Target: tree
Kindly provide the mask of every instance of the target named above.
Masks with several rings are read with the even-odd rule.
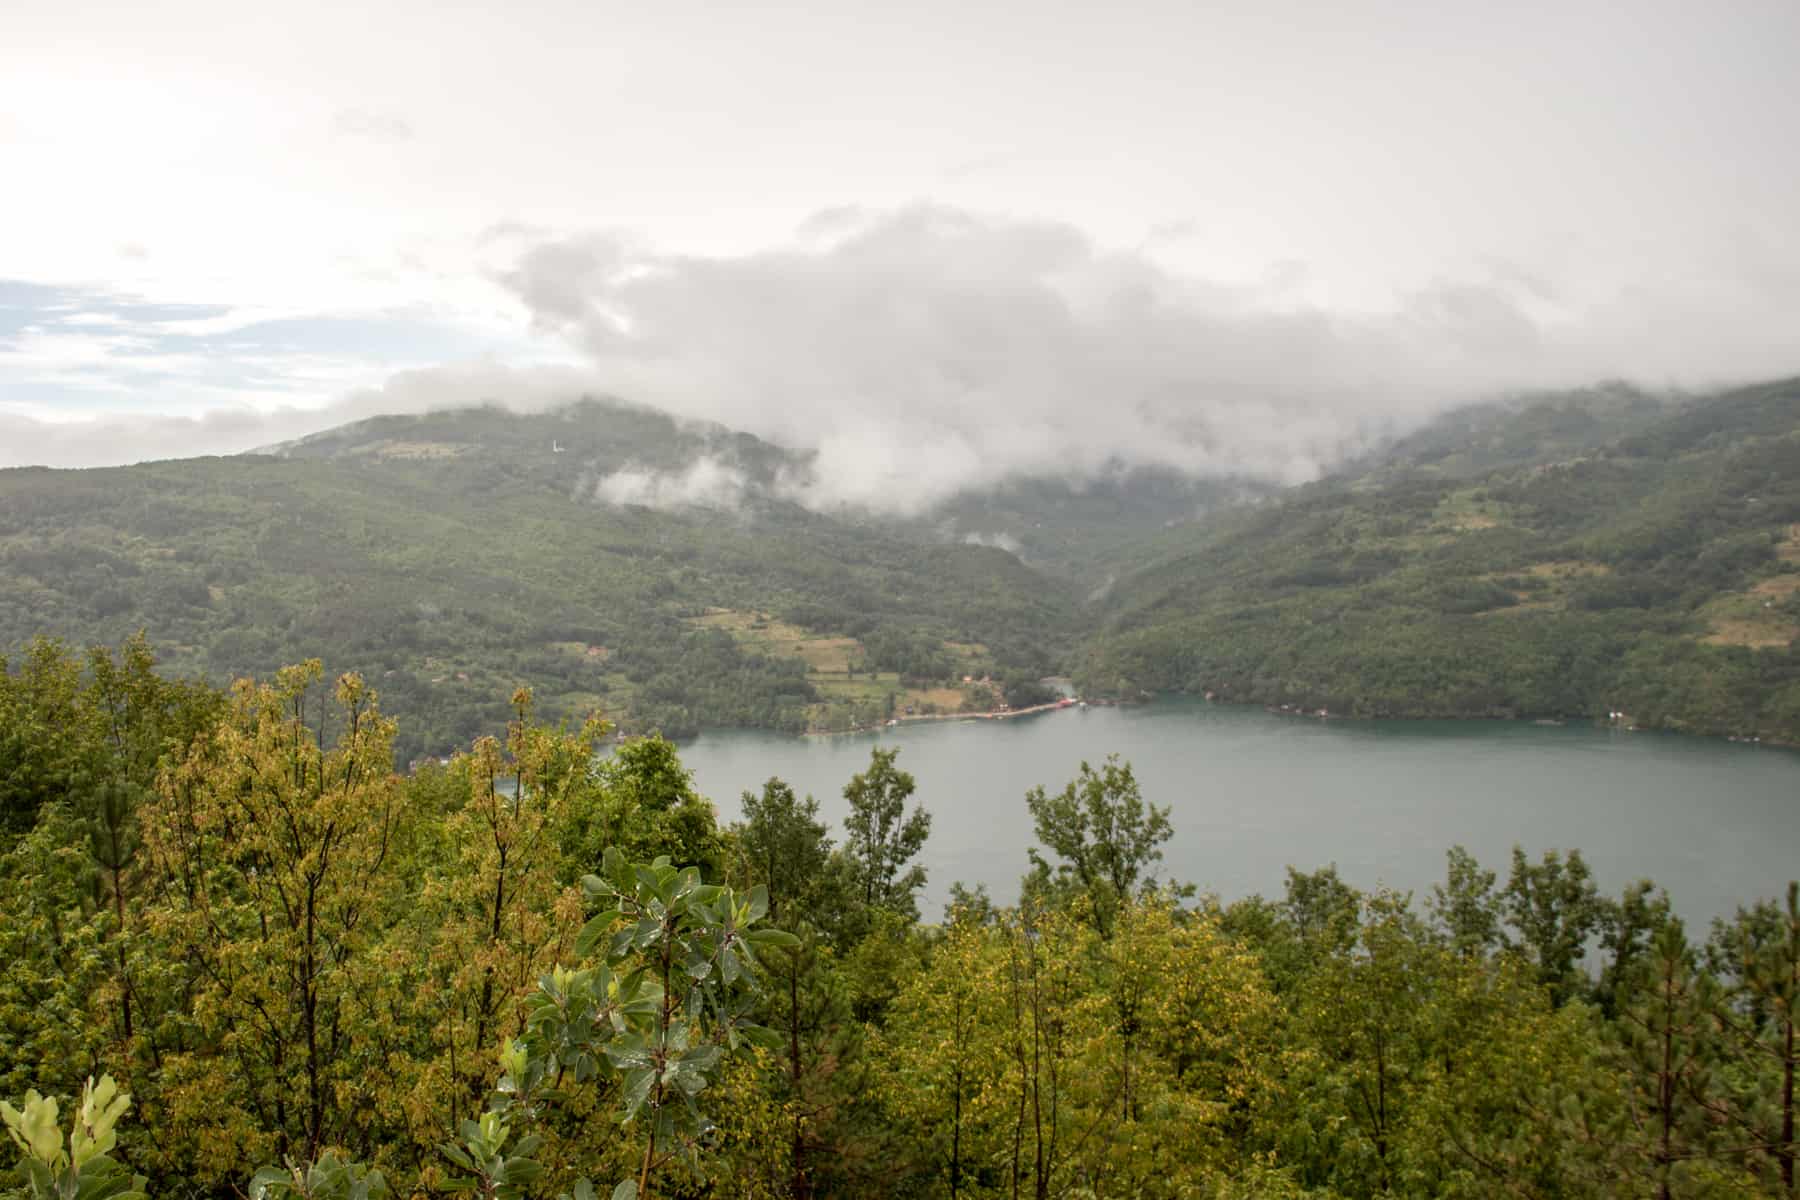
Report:
[[[1800,1004],[1800,884],[1789,882],[1783,906],[1765,902],[1749,910],[1740,909],[1732,923],[1717,923],[1712,952],[1730,986],[1714,1013],[1734,1054],[1722,1081],[1726,1086],[1720,1115],[1773,1166],[1782,1195],[1796,1195],[1796,1076],[1800,1071],[1800,1048],[1795,1033]]]
[[[1093,988],[1089,967],[1097,933],[1064,911],[1027,906],[1003,916],[994,931],[1005,949],[1006,1036],[1012,1064],[1005,1082],[1013,1096],[1005,1143],[1008,1182],[1015,1197],[1029,1187],[1034,1200],[1046,1200],[1069,1189],[1089,1133],[1117,1120],[1117,1083],[1091,1059],[1110,1024],[1108,999]]]
[[[1089,1101],[1099,1101],[1100,1127],[1091,1140],[1104,1150],[1091,1158],[1089,1170],[1110,1195],[1179,1196],[1210,1193],[1220,1172],[1236,1166],[1253,1117],[1275,1094],[1276,1005],[1254,956],[1225,938],[1214,915],[1181,911],[1166,891],[1133,898],[1119,909],[1112,936],[1094,948],[1095,984],[1110,1006],[1112,1026],[1103,1042],[1104,1066],[1088,1070],[1105,1085]]]
[[[1659,931],[1673,918],[1669,898],[1649,880],[1638,880],[1627,887],[1619,901],[1605,903],[1601,923],[1600,945],[1610,955],[1596,984],[1594,997],[1603,1014],[1609,1018],[1617,1017],[1621,992],[1636,962],[1649,952]]]
[[[771,920],[781,920],[784,905],[802,909],[797,915],[812,919],[808,902],[825,881],[831,860],[831,843],[825,824],[818,819],[818,804],[810,795],[802,802],[787,783],[771,776],[759,794],[745,790],[740,801],[745,820],[736,828],[737,840],[753,876],[769,889]]]
[[[563,826],[562,838],[566,877],[571,882],[598,867],[605,849],[615,846],[629,856],[645,858],[666,854],[674,860],[695,865],[711,876],[723,875],[725,850],[719,838],[713,806],[694,789],[691,772],[682,765],[675,745],[659,735],[627,739],[593,767],[593,787],[580,790],[571,798],[572,812]]]
[[[582,916],[580,892],[564,882],[560,837],[575,810],[599,788],[591,768],[595,742],[607,731],[605,723],[591,719],[578,733],[537,723],[530,691],[521,687],[513,695],[514,713],[504,745],[489,736],[480,739],[437,778],[421,773],[408,784],[416,805],[438,808],[410,926],[383,949],[389,965],[384,980],[407,980],[393,1007],[412,1016],[418,1034],[401,1072],[416,1146],[429,1146],[445,1127],[456,1128],[480,1111],[497,1069],[497,1054],[520,1031],[525,1000],[542,974],[569,957]],[[444,793],[427,801],[422,793],[441,787]],[[396,877],[412,873],[397,866]]]
[[[1463,958],[1481,958],[1501,943],[1500,918],[1495,890],[1496,873],[1483,868],[1463,846],[1457,844],[1447,852],[1447,875],[1444,883],[1434,885],[1426,907],[1443,929],[1453,950]]]
[[[41,638],[32,642],[15,671],[12,664],[0,659],[0,847],[30,830],[41,807],[66,792],[75,751],[73,734],[79,727],[77,698],[80,687],[80,663],[58,642]]]
[[[1480,959],[1451,951],[1439,950],[1421,1026],[1429,1051],[1413,1125],[1414,1195],[1446,1195],[1592,1198],[1611,1193],[1578,1184],[1584,1176],[1600,1177],[1594,1144],[1566,1134],[1565,1114],[1617,1090],[1616,1081],[1599,1060],[1600,1025],[1582,1005],[1552,1008],[1546,990],[1537,984],[1534,967],[1512,954]]]
[[[1540,983],[1549,988],[1553,1003],[1560,1005],[1575,997],[1587,983],[1578,967],[1592,937],[1603,928],[1608,908],[1597,892],[1589,869],[1578,850],[1570,850],[1565,858],[1556,851],[1546,851],[1539,864],[1530,863],[1522,849],[1514,847],[1511,874],[1502,896],[1506,917],[1537,970]]]
[[[1297,1013],[1297,1032],[1309,1052],[1292,1090],[1299,1110],[1291,1137],[1312,1181],[1351,1195],[1388,1193],[1409,1170],[1415,1102],[1431,1057],[1426,1014],[1435,974],[1429,937],[1409,906],[1410,897],[1382,891],[1367,900],[1368,917],[1353,933],[1353,945],[1327,955],[1303,986]]]
[[[797,945],[797,939],[781,930],[752,928],[768,910],[767,892],[759,886],[746,895],[704,882],[697,868],[674,868],[666,858],[635,865],[613,848],[604,855],[602,874],[583,877],[582,889],[606,907],[581,930],[576,952],[584,958],[600,950],[600,964],[577,970],[559,967],[544,979],[531,1003],[526,1038],[503,1056],[502,1108],[530,1113],[536,1092],[610,1076],[619,1083],[619,1123],[641,1130],[642,1144],[634,1177],[621,1181],[612,1193],[616,1200],[647,1199],[654,1176],[675,1160],[697,1163],[712,1123],[696,1102],[698,1095],[717,1079],[726,1055],[747,1044],[773,1049],[777,1036],[750,1021],[761,951]]]
[[[929,837],[930,815],[919,807],[907,814],[906,803],[916,787],[912,776],[894,765],[899,749],[872,749],[869,769],[852,777],[843,792],[851,811],[846,820],[846,850],[859,898],[866,909],[887,911],[913,921],[918,918],[916,892],[925,883],[926,873],[921,865],[907,866]]]
[[[697,1169],[716,1127],[697,1101],[737,1051],[750,1045],[770,1047],[775,1035],[747,1019],[754,1000],[759,951],[793,945],[794,938],[776,929],[752,929],[767,908],[766,894],[759,887],[747,895],[704,882],[696,868],[675,869],[665,858],[633,864],[612,848],[603,855],[602,874],[583,877],[582,890],[607,908],[582,927],[574,950],[588,967],[556,966],[539,981],[522,1034],[499,1054],[500,1075],[488,1111],[460,1123],[455,1140],[440,1144],[439,1151],[465,1179],[453,1181],[451,1191],[473,1191],[486,1200],[524,1200],[547,1170],[535,1157],[546,1139],[534,1132],[514,1139],[517,1125],[544,1127],[590,1098],[580,1093],[604,1084],[616,1107],[614,1122],[642,1135],[642,1149],[633,1153],[631,1171],[610,1190],[612,1200],[647,1200],[663,1169],[677,1160]],[[379,1173],[330,1153],[259,1170],[252,1180],[252,1200],[286,1194],[305,1200],[379,1200],[388,1190]],[[575,1177],[562,1200],[598,1200],[590,1180]],[[590,1145],[581,1170],[604,1164],[613,1155]]]
[[[1172,835],[1168,808],[1145,804],[1130,765],[1111,755],[1097,772],[1084,760],[1075,779],[1053,796],[1040,785],[1027,792],[1026,803],[1033,817],[1036,836],[1059,860],[1054,870],[1034,846],[1030,852],[1036,881],[1064,897],[1079,893],[1087,898],[1096,927],[1104,937],[1109,935],[1119,907],[1140,889],[1154,887],[1154,865],[1162,859],[1161,845]]]
[[[364,953],[400,915],[407,900],[386,878],[413,815],[392,771],[392,723],[381,716],[372,693],[352,674],[336,681],[336,739],[323,736],[331,706],[313,692],[322,670],[317,660],[279,672],[273,685],[239,681],[227,717],[165,776],[145,836],[158,867],[161,891],[149,922],[196,971],[193,1006],[200,1037],[193,1048],[165,1059],[171,1114],[208,1151],[198,1170],[210,1178],[265,1150],[315,1161],[327,1145],[378,1145],[379,1129],[347,1101],[358,1093],[367,1055],[381,1054],[382,1015],[364,1004],[375,983]]]
[[[1310,956],[1321,957],[1347,950],[1356,942],[1364,898],[1359,891],[1342,881],[1334,864],[1309,873],[1288,868],[1285,884],[1285,897],[1281,907],[1289,927]]]
[[[849,889],[814,799],[801,800],[783,781],[771,777],[758,794],[746,791],[741,798],[745,820],[733,830],[753,878],[768,887],[770,920],[782,922],[798,938],[798,945],[767,957],[766,966],[773,979],[765,999],[764,1020],[782,1039],[780,1071],[772,1072],[767,1085],[789,1116],[787,1193],[795,1197],[812,1196],[818,1174],[845,1160],[843,1117],[858,1098],[838,1077],[853,1072],[860,1058],[861,1033],[831,954],[834,939],[825,931],[840,930]],[[839,1154],[821,1153],[835,1140]]]
[[[140,819],[166,755],[179,755],[219,714],[222,698],[206,685],[163,679],[141,633],[114,650],[96,646],[82,659],[55,642],[40,640],[29,649],[17,674],[0,672],[0,814],[10,809],[24,831],[0,871],[0,900],[11,918],[0,947],[12,965],[0,985],[0,1014],[16,999],[27,1009],[85,1008],[91,1017],[62,1030],[67,1041],[84,1043],[86,1052],[60,1065],[41,1060],[33,1064],[34,1081],[73,1093],[101,1053],[124,1069],[136,1058],[152,1064],[169,1038],[165,1024],[185,1007],[177,964],[148,946],[139,899],[150,875],[141,852]],[[29,939],[49,955],[24,955],[15,938]],[[55,972],[37,974],[46,961],[56,962]],[[0,815],[0,846],[5,844],[4,817]]]
[[[1006,1102],[999,1092],[1008,1061],[1006,1042],[996,1034],[1003,1021],[1001,970],[992,928],[974,921],[953,919],[927,965],[909,976],[896,998],[880,1048],[883,1069],[879,1078],[887,1112],[925,1153],[921,1169],[940,1181],[954,1200],[977,1191],[1000,1144],[996,1131],[1003,1121]]]
[[[1625,979],[1618,1019],[1611,1025],[1608,1061],[1614,1073],[1612,1107],[1593,1106],[1583,1112],[1576,1136],[1596,1140],[1609,1150],[1604,1170],[1614,1180],[1631,1180],[1641,1192],[1666,1200],[1690,1196],[1744,1194],[1743,1179],[1735,1186],[1720,1186],[1728,1146],[1712,1116],[1717,1104],[1717,1074],[1723,1046],[1713,1014],[1717,1002],[1712,978],[1700,971],[1679,919],[1663,924],[1646,954],[1640,957]]]

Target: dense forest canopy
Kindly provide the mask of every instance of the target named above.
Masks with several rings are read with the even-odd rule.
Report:
[[[444,755],[505,723],[504,695],[529,681],[547,717],[574,721],[603,708],[628,731],[688,735],[706,726],[830,730],[1042,700],[1041,679],[1066,674],[1091,699],[1179,691],[1343,715],[1622,719],[1636,725],[1795,742],[1800,729],[1800,385],[1791,380],[1710,396],[1668,399],[1614,386],[1457,411],[1324,481],[1278,494],[1242,481],[1197,482],[1139,470],[1084,483],[1006,478],[920,519],[801,508],[782,487],[810,458],[743,435],[597,399],[534,415],[487,408],[365,421],[259,455],[164,462],[106,471],[0,471],[0,646],[16,656],[39,634],[110,645],[144,628],[172,672],[224,681],[312,657],[365,675],[403,721],[395,749],[402,764]],[[673,497],[647,481],[679,477],[699,462],[732,482],[724,492]]]
[[[602,743],[607,726],[546,724],[526,688],[506,699],[507,730],[409,775],[391,769],[397,727],[361,677],[326,681],[316,660],[222,690],[165,678],[137,640],[80,656],[44,642],[0,676],[0,1112],[13,1136],[18,1194],[39,1200],[241,1195],[346,1200],[468,1192],[499,1198],[894,1196],[1003,1197],[1794,1196],[1795,1000],[1800,990],[1800,891],[1751,903],[1709,930],[1686,930],[1652,880],[1602,895],[1578,850],[1515,851],[1509,864],[1483,864],[1455,847],[1428,896],[1355,890],[1330,868],[1290,871],[1283,895],[1224,903],[1162,869],[1168,814],[1116,758],[1018,796],[1035,826],[1016,898],[956,887],[942,916],[916,909],[932,803],[889,749],[843,785],[851,816],[839,832],[780,780],[746,781],[742,822],[722,828],[665,739]]]

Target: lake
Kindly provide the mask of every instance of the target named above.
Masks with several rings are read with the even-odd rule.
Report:
[[[1504,880],[1515,843],[1534,857],[1549,848],[1579,848],[1608,894],[1643,876],[1663,885],[1695,934],[1736,905],[1779,895],[1800,868],[1800,752],[1675,735],[1504,722],[1323,721],[1273,715],[1251,708],[1173,699],[1144,706],[1072,709],[1008,721],[917,723],[867,734],[801,738],[749,731],[707,733],[681,747],[683,760],[727,822],[741,816],[740,794],[774,775],[815,798],[841,841],[844,783],[867,764],[872,745],[900,747],[898,765],[912,773],[933,827],[921,860],[930,872],[921,912],[937,920],[951,882],[985,883],[998,902],[1014,901],[1034,834],[1022,797],[1036,783],[1057,791],[1088,761],[1116,752],[1132,765],[1147,800],[1173,809],[1162,872],[1230,900],[1256,892],[1279,897],[1288,864],[1307,870],[1335,862],[1347,882],[1414,890],[1419,903],[1443,876],[1445,849],[1460,842]]]

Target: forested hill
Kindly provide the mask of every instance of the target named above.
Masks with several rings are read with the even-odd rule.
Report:
[[[111,645],[144,628],[168,670],[221,680],[313,657],[366,674],[403,722],[402,760],[443,752],[501,724],[512,688],[531,683],[547,715],[576,717],[599,707],[631,728],[686,734],[705,726],[844,729],[900,715],[975,709],[1039,698],[1038,678],[1067,670],[1094,696],[1182,690],[1337,714],[1586,717],[1622,711],[1637,724],[1800,741],[1800,680],[1790,648],[1800,617],[1800,380],[1677,401],[1614,386],[1456,411],[1324,482],[1281,494],[1247,480],[1196,481],[1125,469],[1097,483],[1001,478],[916,518],[811,511],[790,499],[809,458],[744,434],[593,399],[535,415],[488,408],[368,420],[257,454],[84,471],[0,470],[0,653],[12,658],[35,635]]]
[[[331,668],[361,670],[408,723],[400,754],[440,753],[503,724],[511,689],[529,681],[550,714],[580,715],[597,706],[634,726],[687,734],[703,725],[840,726],[884,715],[888,695],[906,696],[902,671],[1036,680],[1061,659],[1075,636],[1076,605],[1067,592],[994,547],[907,538],[870,524],[830,519],[781,500],[766,487],[793,457],[756,439],[608,403],[586,402],[545,414],[520,415],[495,408],[367,421],[261,455],[170,461],[113,470],[0,470],[0,643],[10,655],[37,634],[108,644],[146,628],[167,669],[222,679],[320,655]],[[598,482],[626,470],[645,480],[691,466],[698,456],[712,464],[713,482],[743,480],[742,494],[704,494],[707,478],[684,477],[707,505],[627,492],[621,504],[596,498]]]
[[[1081,672],[1091,687],[1210,691],[1223,698],[1358,715],[1601,716],[1620,711],[1635,725],[1800,740],[1800,666],[1790,645],[1800,626],[1800,379],[1667,405],[1617,389],[1518,407],[1459,414],[1399,445],[1363,472],[1313,485],[1281,499],[1164,533],[1139,548],[1144,565],[1112,588]]]

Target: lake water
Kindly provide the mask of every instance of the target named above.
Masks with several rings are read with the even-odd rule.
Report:
[[[1165,848],[1164,873],[1230,900],[1254,893],[1279,896],[1288,864],[1308,870],[1334,862],[1351,884],[1413,889],[1419,902],[1444,874],[1444,850],[1460,842],[1505,880],[1511,849],[1579,848],[1609,894],[1646,875],[1665,887],[1694,934],[1741,903],[1780,895],[1788,879],[1800,876],[1800,752],[1669,735],[1503,722],[1328,722],[1271,715],[1255,709],[1178,700],[1133,707],[1066,710],[1010,721],[918,723],[870,734],[799,738],[756,732],[707,733],[682,748],[683,760],[727,822],[741,816],[740,794],[774,775],[815,798],[841,840],[844,783],[867,764],[872,745],[897,746],[933,826],[922,860],[930,873],[922,912],[936,920],[952,882],[985,883],[998,901],[1013,901],[1034,838],[1023,794],[1036,783],[1057,791],[1088,761],[1116,752],[1132,764],[1147,801],[1170,806],[1174,835]]]

